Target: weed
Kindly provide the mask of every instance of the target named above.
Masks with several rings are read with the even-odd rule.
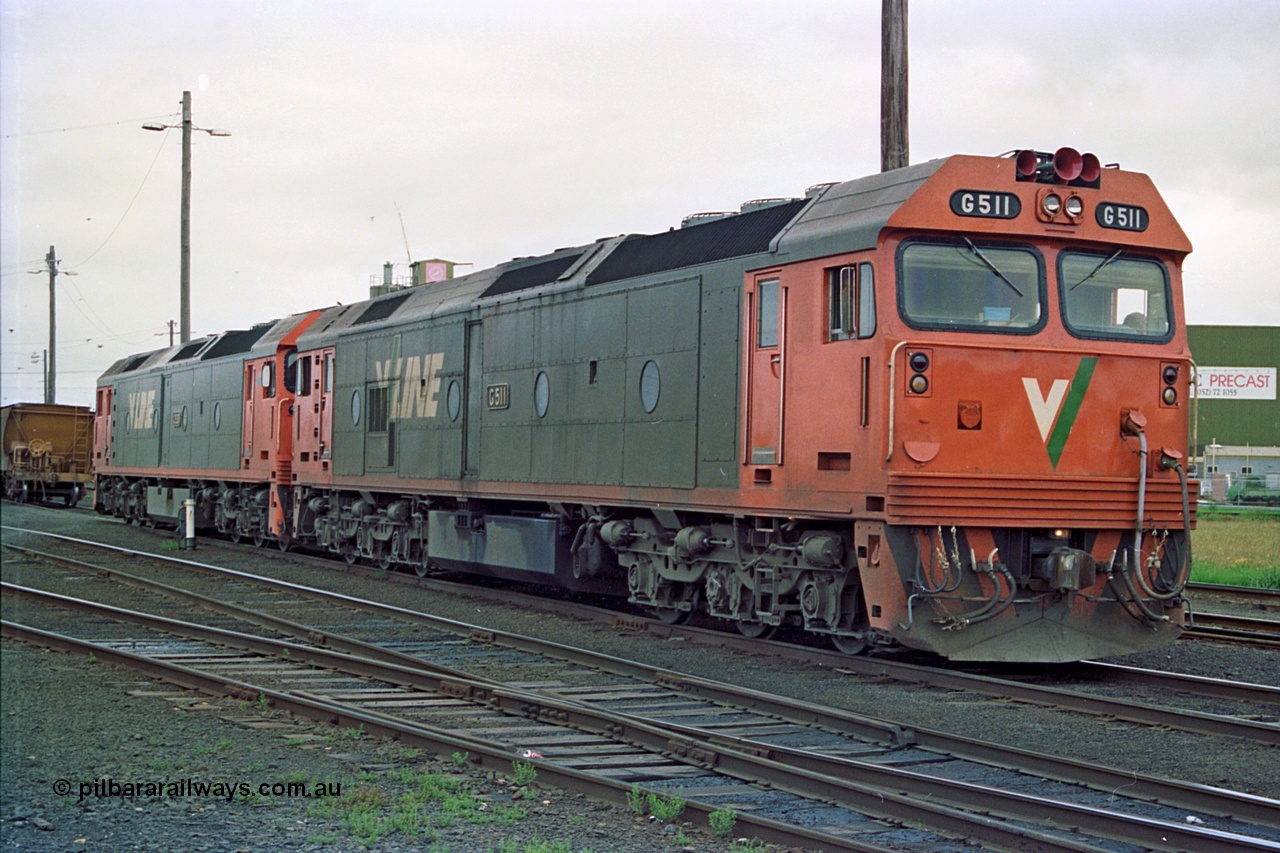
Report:
[[[748,839],[744,838],[733,841],[729,846],[730,853],[764,853],[767,849],[767,845],[762,841],[758,839]]]
[[[686,802],[681,798],[674,795],[665,795],[658,792],[650,792],[648,798],[649,812],[657,819],[665,822],[676,818],[685,810]]]
[[[513,761],[513,781],[519,787],[527,787],[533,784],[537,777],[537,769],[531,762]]]
[[[505,806],[498,809],[494,815],[492,821],[504,826],[510,826],[528,818],[528,810],[515,806]]]
[[[400,750],[400,759],[407,761],[412,761],[421,756],[422,750],[414,747],[404,746]]]
[[[464,768],[467,764],[469,760],[469,752],[454,752],[451,757],[451,761],[454,767],[458,769]]]
[[[396,810],[392,814],[390,820],[394,828],[408,835],[417,836],[423,831],[424,827],[421,805],[407,797],[408,801],[403,800]]]
[[[737,814],[731,807],[726,809],[714,811],[708,814],[708,821],[710,826],[716,834],[722,837],[726,837],[731,834],[736,823],[737,818]]]
[[[637,785],[633,784],[632,788],[627,792],[626,799],[628,807],[636,814],[643,815],[647,813],[648,807],[648,794]]]

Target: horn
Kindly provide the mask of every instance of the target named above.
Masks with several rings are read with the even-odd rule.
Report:
[[[1028,178],[1035,175],[1039,162],[1039,158],[1036,152],[1032,150],[1020,150],[1016,156],[1016,167],[1017,173],[1020,178]]]
[[[1097,180],[1100,176],[1101,166],[1099,159],[1093,153],[1085,153],[1082,157],[1082,169],[1079,177],[1082,180],[1090,183]]]
[[[1080,176],[1083,166],[1083,158],[1074,148],[1064,147],[1056,151],[1053,158],[1053,164],[1054,172],[1061,181],[1066,182],[1074,180]]]

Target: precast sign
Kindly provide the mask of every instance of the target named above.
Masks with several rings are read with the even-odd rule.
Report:
[[[1233,399],[1276,400],[1277,369],[1273,367],[1202,367],[1196,368],[1196,381],[1192,388],[1192,393],[1204,399]]]

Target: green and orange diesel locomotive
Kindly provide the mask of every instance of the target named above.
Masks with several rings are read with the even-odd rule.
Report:
[[[173,520],[191,499],[199,526],[262,545],[313,547],[390,568],[465,571],[622,595],[671,622],[702,611],[759,637],[782,625],[825,636],[846,653],[893,643],[959,660],[1068,661],[1145,650],[1171,643],[1182,632],[1193,510],[1185,469],[1190,368],[1179,269],[1191,246],[1149,178],[1065,149],[990,157],[957,155],[848,182],[814,186],[802,198],[753,201],[732,214],[698,214],[666,233],[618,236],[263,324],[120,360],[99,379],[96,434],[99,510],[137,521]]]

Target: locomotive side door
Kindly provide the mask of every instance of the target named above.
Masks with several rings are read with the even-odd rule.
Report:
[[[274,355],[255,361],[246,361],[245,384],[244,454],[242,462],[243,469],[265,473],[272,471],[274,463],[273,458],[276,447],[276,400],[278,380]]]
[[[319,383],[319,454],[324,463],[322,467],[327,471],[328,463],[332,456],[334,365],[335,352],[333,348],[328,348],[323,351],[323,358]]]
[[[94,444],[95,450],[94,467],[100,469],[110,466],[113,458],[112,444],[114,420],[113,403],[114,388],[110,387],[98,388],[97,413],[96,411]]]
[[[465,367],[465,415],[462,468],[462,476],[474,476],[479,473],[480,459],[480,433],[482,414],[485,403],[485,389],[483,385],[483,327],[481,322],[468,322],[466,328]]]
[[[777,466],[783,464],[784,434],[783,418],[786,378],[787,291],[776,272],[756,274],[747,291],[744,338],[746,383],[743,464],[755,466]],[[769,470],[757,470],[754,480],[765,483],[772,481]]]
[[[165,375],[162,381],[159,400],[155,414],[157,421],[157,464],[161,467],[168,467],[170,463],[170,446],[173,434],[173,425],[168,407],[172,398],[172,375]]]

